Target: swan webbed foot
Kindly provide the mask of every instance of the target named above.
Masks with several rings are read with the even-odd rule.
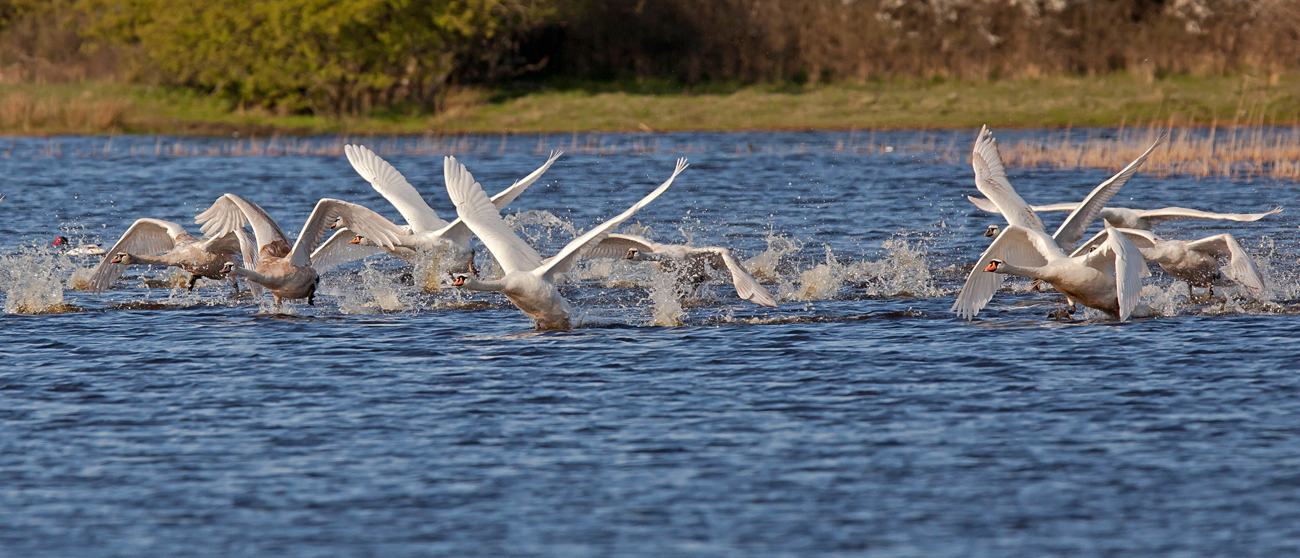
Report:
[[[308,293],[307,302],[309,306],[314,306],[314,297],[316,293],[317,287],[319,283],[319,276],[313,283]]]
[[[190,280],[189,280],[187,288],[187,292],[192,292],[199,278],[198,274],[191,274]]]
[[[1071,320],[1073,315],[1075,312],[1075,307],[1071,304],[1048,313],[1047,317],[1055,320],[1066,321]]]

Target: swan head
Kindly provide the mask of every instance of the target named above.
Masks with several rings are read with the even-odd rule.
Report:
[[[1001,260],[997,259],[992,259],[988,265],[984,270],[986,272],[998,272],[998,268],[1005,263]]]
[[[982,236],[992,238],[996,238],[1000,233],[1000,227],[997,225],[989,225],[986,229]]]
[[[52,246],[60,247],[60,249],[66,249],[70,241],[66,236],[58,236],[52,241]]]
[[[349,242],[351,244],[361,244],[363,240],[361,236],[357,235],[352,238]]]
[[[226,262],[221,269],[220,273],[224,274],[228,274],[232,272],[236,265],[234,262]]]
[[[111,263],[117,264],[132,265],[132,258],[130,254],[125,252],[118,252],[110,262]]]
[[[453,280],[452,285],[456,287],[464,287],[467,280],[469,276],[465,274],[453,274]]]
[[[640,250],[636,248],[630,248],[624,257],[624,259],[636,261],[640,260]]]

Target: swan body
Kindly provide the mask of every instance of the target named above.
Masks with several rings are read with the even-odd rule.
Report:
[[[1125,321],[1136,307],[1141,287],[1140,268],[1144,265],[1138,250],[1123,234],[1108,234],[1095,250],[1076,256],[1068,256],[1061,247],[1062,231],[1078,231],[1095,217],[1095,212],[1118,191],[1118,186],[1109,181],[1094,189],[1058,230],[1056,237],[1048,236],[1041,220],[1014,190],[1007,179],[995,142],[987,128],[982,128],[977,138],[972,156],[977,188],[995,204],[1009,223],[980,256],[952,307],[959,317],[971,319],[991,300],[1001,283],[1003,273],[1042,280],[1066,295],[1070,301],[1101,310]]]
[[[72,256],[103,255],[106,253],[98,244],[87,244],[73,248],[68,248],[70,242],[68,238],[64,236],[59,236],[52,242],[52,246],[57,247],[67,255]]]
[[[251,255],[251,241],[242,229],[208,237],[200,240],[188,233],[179,223],[157,219],[142,218],[135,221],[107,253],[92,273],[89,282],[91,290],[100,291],[107,289],[129,265],[156,265],[178,267],[192,274],[187,288],[191,291],[200,277],[218,280],[228,279],[221,271],[225,264],[234,262],[234,254]],[[229,278],[237,291],[238,285],[233,278]]]
[[[1215,285],[1239,284],[1258,296],[1265,288],[1261,273],[1253,260],[1236,238],[1229,234],[1220,234],[1193,241],[1175,240],[1164,240],[1147,230],[1117,228],[1112,230],[1123,234],[1138,248],[1144,259],[1157,263],[1168,274],[1187,283],[1190,299],[1192,286],[1210,289]],[[1095,238],[1082,245],[1076,253],[1081,253],[1094,247],[1100,242]],[[1221,268],[1220,259],[1227,259],[1227,268]]]
[[[311,264],[310,255],[331,224],[340,218],[345,219],[358,230],[377,240],[386,247],[390,246],[402,232],[393,224],[367,208],[335,199],[321,199],[314,208],[297,239],[292,245],[279,227],[260,206],[233,194],[224,194],[209,208],[194,219],[206,234],[218,235],[241,229],[247,224],[252,226],[256,239],[257,252],[250,262],[247,257],[243,267],[228,261],[222,268],[223,273],[244,277],[272,291],[278,309],[284,299],[305,299],[312,305],[319,276]]]
[[[634,261],[651,261],[659,263],[690,278],[707,276],[706,269],[719,270],[725,269],[729,271],[738,296],[759,306],[777,307],[776,300],[768,290],[756,281],[725,247],[695,247],[680,245],[660,244],[639,236],[615,233],[609,235],[588,253],[586,257],[591,258],[603,257],[622,258]]]
[[[1183,220],[1226,220],[1240,222],[1253,222],[1282,211],[1280,207],[1261,213],[1248,214],[1232,213],[1216,213],[1178,207],[1169,207],[1152,210],[1141,210],[1119,207],[1105,207],[1096,215],[1103,219],[1109,227],[1151,231],[1155,226],[1168,221]],[[1072,211],[1079,204],[1069,203],[1030,206],[1036,212],[1049,212]],[[983,211],[996,212],[996,206],[986,199],[968,196],[969,200]]]
[[[312,254],[312,261],[319,271],[324,272],[355,260],[386,252],[414,265],[426,254],[442,249],[448,251],[443,257],[450,256],[452,272],[471,271],[473,255],[470,244],[473,234],[460,218],[449,223],[441,219],[397,169],[364,146],[346,145],[345,152],[354,169],[396,208],[408,224],[400,227],[403,232],[390,247],[352,231],[346,219],[341,219],[335,224],[343,226]],[[491,198],[493,205],[502,210],[548,170],[563,152],[555,150],[542,166]]]
[[[495,280],[482,280],[463,274],[455,275],[454,286],[473,290],[502,292],[515,305],[534,320],[538,329],[566,329],[572,327],[572,307],[556,288],[555,281],[604,240],[614,229],[664,192],[687,166],[684,159],[679,159],[674,172],[670,178],[623,213],[597,226],[570,242],[555,256],[544,261],[535,250],[511,230],[501,217],[499,211],[465,167],[449,155],[444,160],[444,174],[449,194],[460,217],[489,250],[500,265],[505,275]]]

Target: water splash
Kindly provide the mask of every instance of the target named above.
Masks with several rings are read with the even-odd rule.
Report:
[[[402,286],[392,281],[390,273],[375,268],[368,264],[348,281],[335,281],[321,289],[323,293],[335,298],[336,305],[340,313],[351,315],[361,315],[408,310],[412,305]]]
[[[30,314],[41,314],[56,313],[77,310],[65,302],[63,277],[70,275],[78,266],[68,257],[41,246],[24,248],[17,253],[0,257],[0,280],[6,295],[4,309],[5,313]]]
[[[647,325],[672,327],[684,325],[684,319],[687,315],[681,303],[682,297],[686,294],[681,287],[681,282],[676,274],[668,272],[659,272],[651,274],[648,297],[652,305],[652,315]]]

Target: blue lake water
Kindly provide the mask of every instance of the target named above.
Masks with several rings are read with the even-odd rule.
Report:
[[[970,145],[974,131],[923,133],[775,133],[425,139],[315,138],[288,141],[274,156],[231,156],[235,140],[139,137],[11,139],[1,143],[0,253],[6,303],[0,347],[0,556],[919,556],[1279,556],[1300,554],[1300,287],[1297,215],[1291,210],[1255,223],[1187,221],[1157,228],[1162,237],[1190,239],[1226,232],[1237,235],[1269,274],[1270,294],[1261,302],[1229,288],[1218,299],[1188,302],[1184,286],[1154,269],[1143,298],[1160,316],[1113,323],[1090,311],[1067,323],[1046,318],[1062,299],[1012,281],[974,321],[957,320],[948,309],[998,217],[980,213],[964,199],[975,192],[969,164],[907,145]],[[628,223],[659,241],[728,245],[782,301],[774,310],[745,304],[726,284],[707,286],[676,308],[649,264],[607,260],[584,263],[562,291],[584,315],[584,328],[541,333],[501,295],[442,290],[398,260],[379,258],[325,275],[315,307],[294,301],[278,316],[267,301],[228,298],[229,285],[205,281],[188,294],[169,270],[135,268],[105,294],[74,290],[94,260],[60,255],[47,246],[56,235],[111,245],[136,217],[153,217],[185,223],[225,191],[257,201],[293,236],[319,197],[338,197],[399,217],[335,152],[345,140],[373,145],[411,180],[443,217],[455,214],[441,181],[441,154],[453,150],[491,193],[540,166],[551,147],[570,150],[506,212],[544,255],[640,198],[668,176],[679,155],[692,162],[672,188]],[[1295,184],[1137,175],[1110,205],[1257,212],[1274,205],[1300,207]],[[1011,180],[1030,203],[1075,202],[1110,174],[1103,170],[1012,169]],[[998,133],[1007,140],[1039,132]]]

